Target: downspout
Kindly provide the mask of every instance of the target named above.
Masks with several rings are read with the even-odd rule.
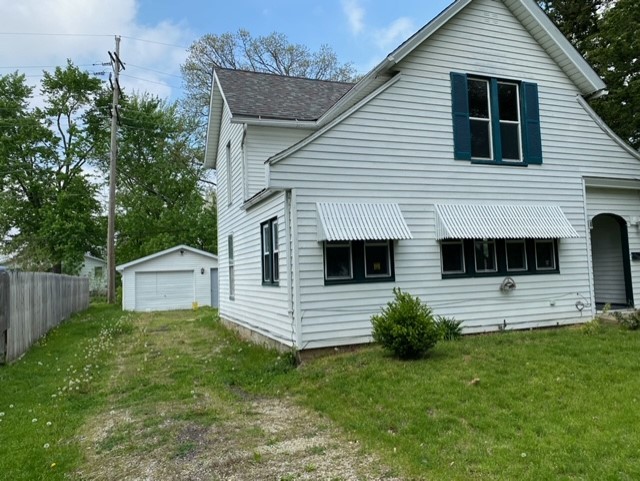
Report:
[[[243,201],[247,200],[248,192],[248,177],[247,154],[246,141],[248,128],[247,124],[243,124],[243,130],[241,144],[241,161],[242,169],[243,197]]]
[[[287,198],[288,210],[290,217],[290,228],[291,232],[290,239],[290,246],[291,250],[289,274],[291,281],[289,284],[291,319],[295,345],[298,350],[302,348],[302,335],[300,299],[300,280],[298,242],[297,203],[297,196],[295,190],[287,190]]]
[[[293,280],[293,258],[292,249],[293,245],[291,233],[291,190],[285,190],[285,214],[284,218],[285,224],[285,234],[287,249],[287,267],[286,271],[287,289],[287,296],[288,316],[291,327],[291,337],[292,347],[296,347],[296,333],[295,326],[293,290],[292,282]]]
[[[582,179],[583,207],[586,232],[585,238],[586,250],[586,254],[588,269],[589,289],[591,313],[592,318],[595,318],[596,314],[596,305],[594,287],[591,241],[591,230],[590,226],[586,192],[586,185],[584,177]]]

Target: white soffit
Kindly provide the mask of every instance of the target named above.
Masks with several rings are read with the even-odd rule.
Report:
[[[412,235],[405,221],[398,204],[394,203],[317,203],[318,229],[318,241],[385,240],[392,240],[411,239]]]
[[[487,238],[508,239],[531,238],[545,239],[566,238],[575,238],[579,237],[559,206],[551,205],[449,205],[442,204],[435,205],[436,213],[436,240],[449,239],[470,239]]]

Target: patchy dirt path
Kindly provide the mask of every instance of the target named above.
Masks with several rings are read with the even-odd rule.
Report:
[[[228,343],[191,313],[167,315],[142,315],[136,330],[116,354],[117,369],[105,388],[110,390],[111,405],[91,418],[80,435],[80,444],[85,453],[85,465],[71,477],[80,480],[129,481],[182,480],[186,481],[305,480],[397,480],[375,457],[363,453],[361,447],[317,414],[300,407],[287,398],[256,398],[235,387],[220,386],[215,371]]]

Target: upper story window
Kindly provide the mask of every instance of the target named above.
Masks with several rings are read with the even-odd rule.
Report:
[[[524,165],[542,163],[542,157],[537,84],[490,78],[470,77],[465,74],[451,73],[455,158],[461,160],[469,160],[481,163],[485,162]]]
[[[231,142],[229,142],[226,147],[226,155],[225,159],[226,167],[226,179],[227,197],[228,205],[232,204],[232,175],[231,152]]]

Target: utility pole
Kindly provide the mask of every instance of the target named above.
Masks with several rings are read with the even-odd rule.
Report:
[[[120,59],[119,53],[121,36],[115,36],[115,53],[108,52],[110,57],[114,80],[111,85],[113,90],[113,98],[111,118],[110,170],[109,177],[108,231],[107,236],[107,301],[112,304],[116,302],[115,287],[115,204],[116,182],[117,139],[117,133],[119,117],[118,110],[119,97],[120,93],[119,74],[121,69],[124,70],[124,66]]]

